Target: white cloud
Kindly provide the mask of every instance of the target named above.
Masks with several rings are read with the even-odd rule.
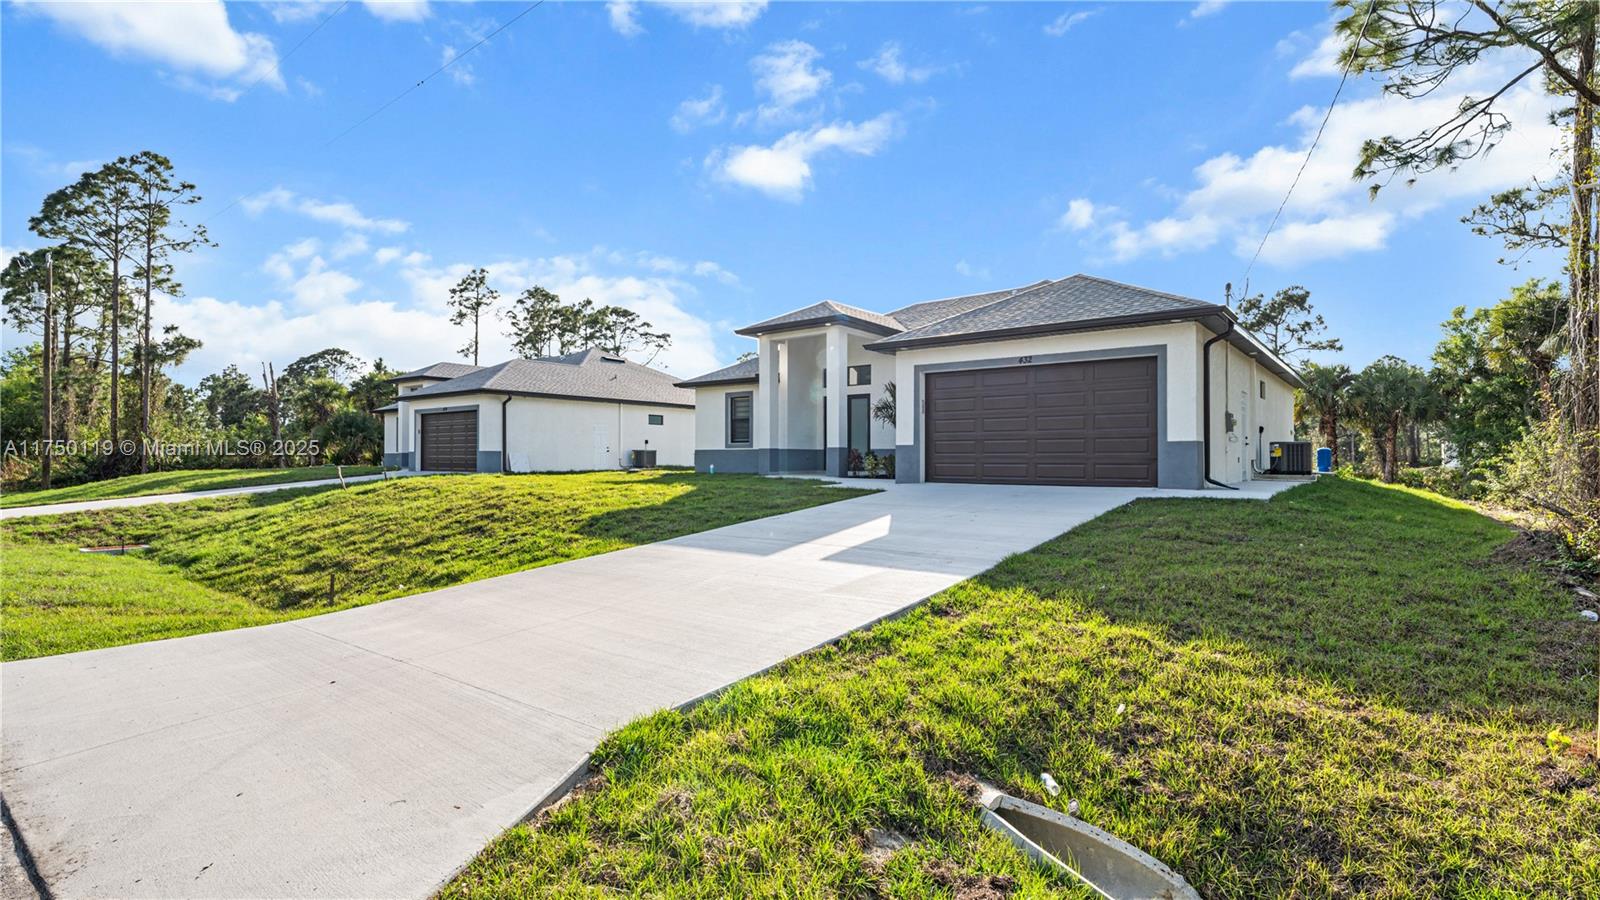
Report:
[[[329,250],[334,259],[342,259],[366,252],[371,247],[365,235],[358,232],[348,232]]]
[[[814,65],[821,55],[811,44],[797,40],[787,40],[769,45],[764,52],[751,60],[750,65],[756,77],[756,90],[769,99],[759,108],[758,117],[763,121],[781,121],[792,117],[795,107],[816,97],[832,80],[831,72]]]
[[[1189,10],[1188,19],[1198,19],[1214,15],[1222,10],[1231,0],[1200,0]]]
[[[653,3],[696,29],[737,30],[749,26],[760,16],[767,6],[767,0],[676,0]],[[634,37],[646,31],[639,21],[639,4],[630,0],[611,0],[606,5],[609,22],[613,30],[626,37]]]
[[[954,268],[957,273],[964,277],[968,277],[986,279],[990,277],[990,270],[986,267],[976,267],[968,263],[966,259],[961,259],[956,263]]]
[[[683,21],[697,28],[728,29],[742,29],[753,23],[767,7],[767,0],[704,0],[700,2],[677,0],[658,4]]]
[[[1389,135],[1410,136],[1429,123],[1443,121],[1455,113],[1465,94],[1477,93],[1497,76],[1498,61],[1488,60],[1474,80],[1453,85],[1459,93],[1440,93],[1415,101],[1380,95],[1340,102],[1261,256],[1273,265],[1288,265],[1379,249],[1405,223],[1442,206],[1475,202],[1498,190],[1525,183],[1530,176],[1548,177],[1557,168],[1550,151],[1562,140],[1558,129],[1546,120],[1554,104],[1531,79],[1503,96],[1498,107],[1515,125],[1493,152],[1450,169],[1427,174],[1410,187],[1396,181],[1369,201],[1366,186],[1349,177],[1364,140]],[[1233,253],[1248,260],[1293,181],[1326,109],[1308,106],[1296,111],[1286,122],[1296,132],[1297,140],[1260,147],[1247,155],[1224,153],[1206,159],[1193,168],[1194,184],[1174,197],[1171,209],[1142,223],[1095,206],[1084,234],[1091,245],[1098,244],[1115,260],[1126,261],[1153,254],[1168,256],[1212,248],[1225,233],[1234,237]],[[1071,229],[1076,221],[1070,208],[1059,223]]]
[[[1330,29],[1311,52],[1297,63],[1290,71],[1290,78],[1328,76],[1337,76],[1342,73],[1338,57],[1344,44],[1343,40]]]
[[[894,113],[885,113],[861,123],[836,122],[786,134],[770,146],[743,146],[720,149],[707,158],[707,165],[720,179],[755,189],[779,199],[798,202],[812,182],[811,160],[820,154],[833,150],[863,156],[873,156],[894,136],[898,126],[898,120]]]
[[[1045,33],[1053,37],[1061,37],[1077,25],[1098,14],[1101,9],[1092,9],[1063,13],[1043,28]]]
[[[687,133],[698,127],[718,124],[725,118],[726,110],[723,100],[723,88],[719,85],[711,85],[704,97],[692,97],[682,101],[669,121],[672,128],[680,133]]]
[[[410,226],[407,221],[390,218],[372,218],[361,213],[354,205],[347,202],[330,202],[302,196],[280,186],[241,200],[241,206],[252,215],[257,215],[269,208],[299,213],[314,220],[338,225],[348,229],[397,233],[406,231]]]
[[[1094,203],[1084,198],[1075,198],[1069,202],[1067,209],[1060,218],[1059,223],[1060,227],[1076,231],[1085,230],[1095,223],[1096,207]]]
[[[1261,260],[1269,264],[1288,265],[1311,259],[1336,258],[1358,251],[1382,250],[1395,222],[1395,214],[1388,212],[1367,212],[1338,216],[1331,216],[1315,221],[1292,222],[1277,228],[1262,250]],[[1235,255],[1248,259],[1260,244],[1258,235],[1239,235],[1235,242]]]
[[[908,66],[902,58],[902,48],[898,42],[891,41],[884,44],[875,56],[859,63],[860,67],[874,72],[891,84],[918,83],[925,81],[935,73],[935,68],[928,66]]]
[[[475,76],[470,65],[462,62],[458,62],[445,70],[456,84],[464,86],[469,86],[475,82]],[[453,46],[447,45],[442,48],[441,66],[449,63],[458,56],[456,50]]]
[[[363,0],[363,4],[370,14],[381,20],[403,22],[417,22],[429,17],[430,11],[427,0]]]
[[[638,22],[638,9],[635,3],[624,0],[611,0],[606,5],[609,21],[612,29],[627,37],[633,37],[643,33],[644,29]]]
[[[277,53],[271,40],[262,34],[234,31],[221,0],[195,0],[191,2],[144,2],[137,0],[114,2],[67,2],[27,3],[23,8],[44,15],[116,56],[148,59],[176,70],[175,84],[201,90],[223,100],[235,99],[242,91],[238,85],[261,82],[283,90],[285,82],[277,70]],[[203,85],[201,78],[223,83]]]

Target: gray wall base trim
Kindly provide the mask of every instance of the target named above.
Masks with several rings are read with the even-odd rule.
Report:
[[[764,448],[759,451],[762,455],[762,474],[774,474],[790,472],[817,472],[824,471],[824,451],[817,448]]]
[[[821,469],[831,476],[842,476],[848,474],[848,459],[849,449],[842,447],[827,447],[826,452],[825,466]]]
[[[916,483],[922,481],[920,466],[920,456],[915,445],[897,445],[895,452],[896,466],[896,481],[904,483]]]
[[[1158,444],[1158,487],[1180,489],[1204,489],[1203,474],[1204,443],[1200,441],[1166,441]]]
[[[481,451],[477,451],[476,471],[480,473],[501,471],[501,451]]]
[[[383,454],[383,465],[386,467],[395,467],[408,470],[413,468],[412,462],[413,454],[409,451],[404,452],[392,453],[387,452]]]
[[[760,451],[749,449],[696,449],[695,454],[695,468],[697,472],[707,473],[713,465],[718,473],[743,474],[755,474],[759,471]]]

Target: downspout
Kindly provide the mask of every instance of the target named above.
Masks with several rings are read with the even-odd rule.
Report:
[[[1212,444],[1211,397],[1211,365],[1210,350],[1213,344],[1224,339],[1234,330],[1233,320],[1229,319],[1224,330],[1205,342],[1202,349],[1203,374],[1202,378],[1204,427],[1203,432],[1203,462],[1204,482],[1229,490],[1239,490],[1234,486],[1215,480],[1211,475]]]
[[[513,399],[513,395],[507,394],[502,402],[501,411],[502,441],[502,456],[501,473],[506,475],[509,471],[509,448],[508,444],[509,434],[507,428],[507,410],[509,402]]]

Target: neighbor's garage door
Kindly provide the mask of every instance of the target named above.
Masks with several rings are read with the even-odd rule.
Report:
[[[929,374],[927,381],[927,459],[929,481],[1120,486],[1154,486],[1156,482],[1156,363],[1153,356],[1078,363],[1024,366]]]
[[[477,471],[477,410],[463,411],[422,414],[421,422],[422,469],[432,471]]]

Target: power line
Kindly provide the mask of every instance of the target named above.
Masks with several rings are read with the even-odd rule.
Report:
[[[1348,78],[1351,67],[1364,40],[1368,25],[1378,6],[1377,0],[1372,0],[1358,36],[1354,49],[1343,65],[1339,82],[1328,108],[1294,177],[1248,265],[1243,280],[1244,289],[1240,297],[1248,296],[1249,277],[1267,241],[1281,217],[1313,154],[1318,145]]]
[[[452,56],[436,69],[383,104],[365,117],[350,126],[324,143],[321,147],[326,148],[379,115],[393,105],[471,53],[535,9],[544,4],[545,0],[537,0],[516,15],[493,30],[458,54]]]
[[[511,26],[545,2],[545,0],[538,0],[479,39],[460,53],[455,55],[431,72],[393,97],[373,111],[320,145],[319,149],[325,149],[373,119],[395,104]],[[225,206],[202,221],[202,225],[207,224],[239,204],[249,195],[242,193]],[[324,24],[348,4],[348,0],[301,40],[284,58],[291,54]]]
[[[324,17],[294,45],[282,57],[276,58],[268,70],[261,73],[239,92],[241,97],[270,75],[280,72],[280,65],[291,57],[313,36],[317,33],[332,19],[343,11],[349,4],[350,0],[344,0],[338,7]]]

